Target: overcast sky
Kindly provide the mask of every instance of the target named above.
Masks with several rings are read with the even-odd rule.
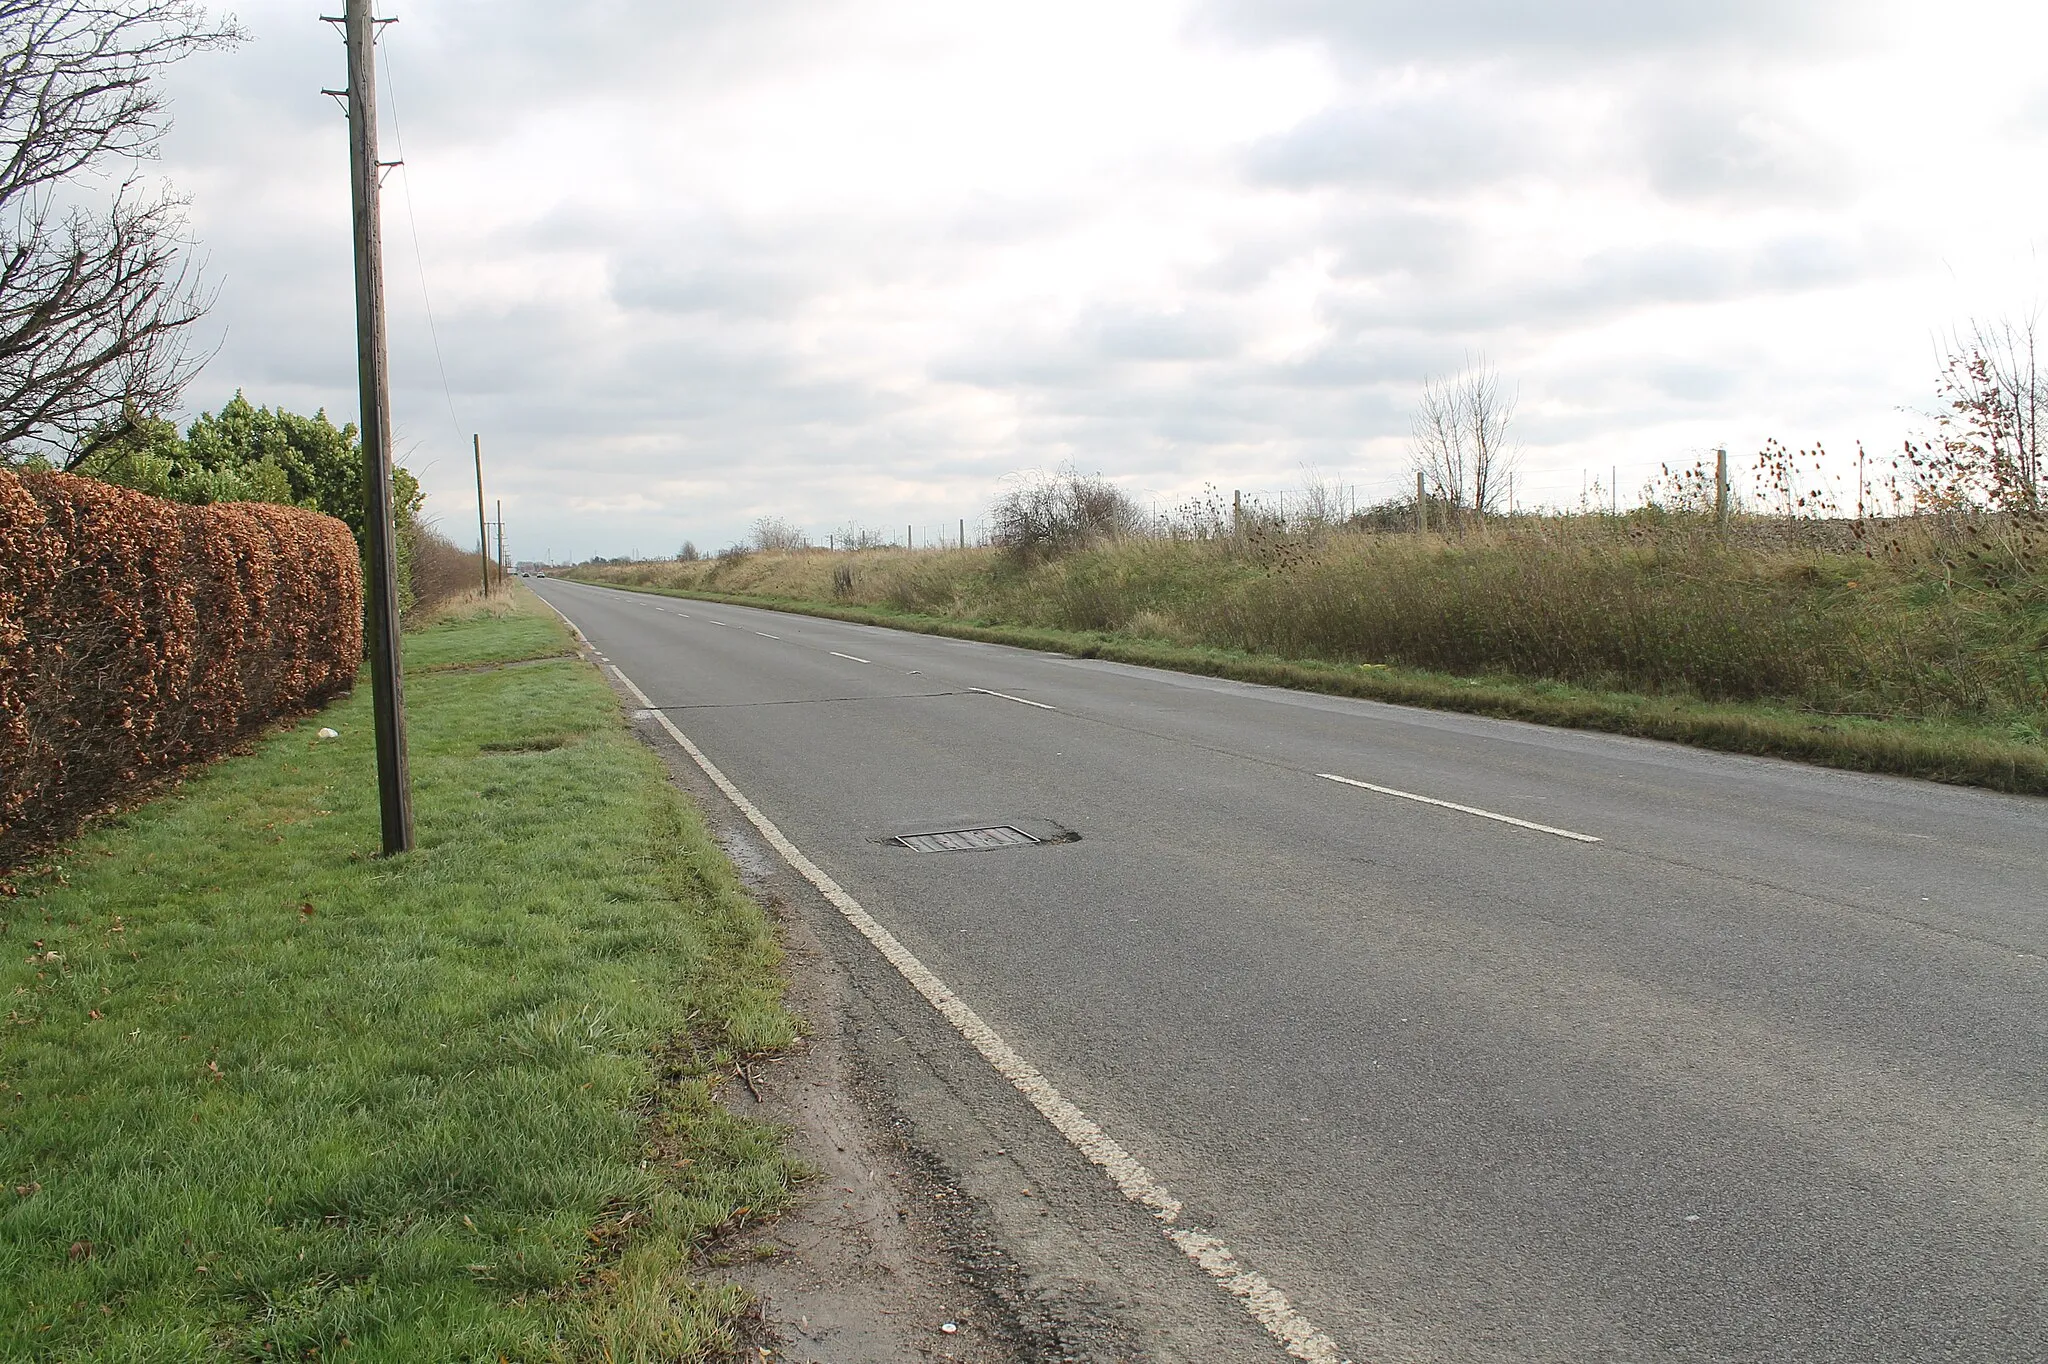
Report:
[[[1787,0],[976,0],[590,0],[390,0],[383,138],[407,163],[387,184],[385,233],[398,456],[422,476],[443,528],[474,543],[469,433],[477,431],[519,557],[722,547],[769,513],[823,536],[850,522],[925,536],[981,514],[1007,474],[1069,463],[1165,501],[1203,488],[1298,488],[1311,471],[1375,499],[1399,494],[1417,385],[1483,354],[1519,392],[1520,500],[1577,501],[1582,483],[1620,465],[1622,489],[1724,441],[1742,462],[1765,440],[1893,448],[1931,402],[1936,335],[1973,315],[2026,311],[2043,292],[2037,248],[2048,225],[2048,5]],[[236,7],[253,41],[180,68],[162,170],[190,202],[225,341],[188,399],[209,410],[240,387],[255,402],[355,416],[345,126],[319,88],[343,84],[343,49],[314,6],[257,1]]]

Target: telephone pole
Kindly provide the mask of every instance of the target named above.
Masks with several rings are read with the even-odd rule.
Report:
[[[479,526],[479,565],[482,578],[482,590],[485,597],[489,596],[491,589],[488,552],[488,539],[486,529],[484,488],[481,468],[480,435],[472,435],[475,460]]]
[[[369,0],[346,0],[341,24],[347,53],[348,84],[345,93],[349,130],[362,449],[364,462],[368,599],[375,729],[383,852],[388,856],[412,849],[413,837],[404,710],[401,682],[397,566],[392,499],[392,464],[380,221],[380,177],[376,125],[374,46],[379,23],[370,13]]]
[[[502,510],[502,500],[498,500],[496,504],[498,514],[496,523],[499,579],[501,586],[506,582],[508,565],[505,557],[504,524]]]

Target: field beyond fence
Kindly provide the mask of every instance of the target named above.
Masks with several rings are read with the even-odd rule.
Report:
[[[1087,633],[1165,649],[1207,650],[1353,669],[1412,669],[1508,684],[1559,685],[1680,702],[1757,704],[1833,722],[1905,722],[1964,730],[2040,765],[2048,696],[2048,535],[2039,522],[1995,513],[1858,522],[1741,518],[1723,534],[1711,520],[1646,510],[1637,514],[1500,518],[1457,534],[1268,527],[1207,537],[1119,536],[1046,557],[992,549],[731,554],[694,563],[611,564],[574,570],[591,581],[877,609],[982,626]]]

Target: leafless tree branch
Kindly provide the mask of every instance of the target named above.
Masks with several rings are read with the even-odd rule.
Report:
[[[240,40],[233,22],[215,24],[201,7],[179,0],[0,0],[0,455],[50,452],[68,468],[135,416],[166,411],[206,357],[192,355],[186,338],[212,302],[185,253],[183,203],[173,196],[146,194],[136,182],[133,163],[154,154],[167,123],[158,76],[184,56]],[[112,169],[122,176],[97,205],[81,204],[72,189]]]
[[[1482,518],[1503,506],[1507,477],[1517,458],[1510,434],[1516,401],[1497,373],[1482,358],[1468,361],[1465,369],[1453,377],[1426,380],[1417,405],[1411,448],[1412,466],[1423,475],[1429,494],[1443,503],[1455,519],[1470,509]]]

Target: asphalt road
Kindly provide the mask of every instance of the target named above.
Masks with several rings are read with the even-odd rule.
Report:
[[[794,841],[1355,1360],[2015,1361],[2048,1359],[2048,802],[1259,687],[551,580],[535,584]],[[891,835],[983,825],[1073,830],[1079,841],[981,852],[921,853],[884,843]],[[1539,829],[1328,779],[1323,773],[1523,820]]]

